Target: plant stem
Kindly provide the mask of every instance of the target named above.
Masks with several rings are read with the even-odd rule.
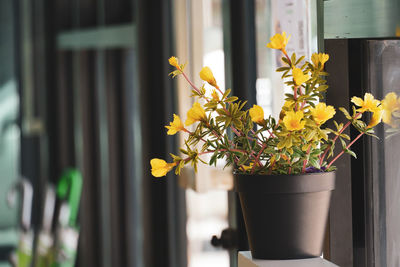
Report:
[[[185,73],[181,70],[180,70],[182,74],[187,81],[196,92],[200,94],[200,90],[195,86]]]
[[[272,174],[272,171],[276,161],[274,161],[270,166],[269,174]]]
[[[184,129],[182,130],[190,135],[193,135],[195,133],[188,130],[186,128],[182,128]],[[196,138],[198,138],[205,143],[207,142],[204,138],[196,136]]]
[[[307,162],[308,164],[308,159],[305,159],[303,162],[302,174],[303,173],[304,173],[306,168]],[[311,147],[311,143],[308,148],[306,153],[308,154],[306,155],[309,155]]]
[[[338,135],[336,135],[332,142],[332,144],[336,144],[335,143],[338,138],[343,132],[351,123],[351,121],[348,121],[344,127],[339,131]],[[320,161],[320,165],[322,166],[323,161],[327,153],[331,147],[333,145],[328,146],[325,150],[324,153],[321,158]],[[360,112],[355,115],[354,119],[357,119],[362,113]]]
[[[353,141],[349,143],[350,144],[346,146],[346,148],[341,151],[332,161],[328,164],[327,169],[344,153],[346,149],[349,149],[354,143],[356,141],[365,133],[363,132],[361,132]]]
[[[256,160],[260,165],[258,166],[262,167],[261,163],[260,163],[259,159],[262,153],[267,146],[265,143],[260,150],[257,156]],[[254,164],[252,170],[251,174],[252,173],[253,174],[255,170],[256,164]]]
[[[223,94],[223,93],[221,89],[220,89],[218,85],[215,86],[215,87],[221,94],[222,96]]]
[[[288,60],[290,66],[291,68],[293,64],[292,63],[290,58],[287,53],[285,49],[281,49],[281,50],[285,56]]]

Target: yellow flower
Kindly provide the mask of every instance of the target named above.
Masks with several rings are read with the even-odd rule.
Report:
[[[242,165],[242,168],[246,171],[251,170],[253,167],[253,163],[251,162],[248,166],[246,165]]]
[[[167,134],[169,135],[173,135],[177,133],[178,131],[183,130],[184,130],[184,127],[179,116],[175,114],[173,114],[173,121],[172,123],[171,121],[169,126],[165,126],[168,130]]]
[[[282,120],[284,117],[286,112],[289,110],[293,109],[294,101],[290,100],[286,100],[279,115],[279,120]]]
[[[329,55],[324,53],[313,53],[311,59],[315,67],[318,68],[318,63],[321,63],[321,69],[325,68],[324,67],[325,61],[326,63],[329,59]]]
[[[281,50],[285,48],[291,36],[286,37],[286,33],[284,32],[281,34],[277,33],[272,37],[270,39],[271,42],[267,44],[268,49],[269,48]]]
[[[324,103],[319,103],[314,107],[316,108],[310,108],[311,115],[312,115],[315,122],[319,125],[323,124],[324,123],[328,120],[332,118],[335,114],[336,112],[333,106],[328,106]]]
[[[178,60],[177,58],[172,56],[172,57],[169,58],[169,64],[177,68],[177,69],[181,68],[179,66]]]
[[[292,100],[286,100],[282,108],[291,108],[294,103],[294,101]]]
[[[380,105],[373,113],[373,114],[369,123],[367,127],[367,128],[371,128],[380,123],[382,119],[383,111],[382,107]]]
[[[202,121],[207,119],[205,111],[202,107],[198,102],[195,102],[192,107],[187,113],[187,120],[185,121],[185,125],[188,126],[196,122],[197,121]]]
[[[155,158],[150,161],[151,167],[151,172],[154,177],[161,177],[166,175],[177,163],[168,163],[161,159]]]
[[[200,72],[200,78],[205,81],[209,83],[211,85],[215,87],[217,87],[217,84],[213,74],[210,68],[208,67],[203,67],[201,71]]]
[[[302,111],[298,111],[294,112],[295,111],[288,111],[283,119],[283,122],[286,128],[290,131],[295,131],[303,129],[305,125],[305,121],[302,121],[304,115]]]
[[[380,101],[375,99],[373,95],[369,93],[366,93],[364,96],[364,100],[358,97],[352,97],[351,102],[360,107],[360,108],[356,110],[359,112],[363,112],[367,111],[374,112],[376,111],[380,103]]]
[[[219,96],[215,89],[214,89],[212,93],[211,94],[212,98],[216,101],[219,101]]]
[[[386,123],[390,125],[392,125],[392,112],[399,110],[400,110],[400,97],[398,100],[396,93],[392,92],[390,93],[388,93],[382,101],[383,115],[382,119],[384,123]]]
[[[260,124],[262,124],[264,121],[264,113],[263,108],[257,105],[253,105],[253,106],[249,111],[250,116],[253,122]]]
[[[310,77],[308,74],[304,74],[302,70],[299,68],[294,67],[292,71],[293,77],[294,82],[296,86],[298,86],[302,84],[311,78]]]

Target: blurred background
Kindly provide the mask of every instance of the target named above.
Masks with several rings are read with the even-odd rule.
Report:
[[[176,153],[183,136],[167,136],[165,126],[171,121],[173,112],[184,117],[192,102],[189,85],[179,77],[173,79],[168,75],[173,69],[168,63],[169,56],[177,56],[182,63],[189,62],[185,70],[196,84],[202,84],[198,74],[203,66],[210,66],[221,88],[232,88],[235,95],[248,100],[248,108],[256,103],[262,106],[266,114],[279,115],[285,89],[274,69],[281,63],[276,53],[265,47],[273,33],[285,31],[292,35],[288,51],[310,56],[312,52],[327,51],[334,59],[327,66],[332,93],[327,95],[327,102],[347,106],[349,96],[370,91],[382,96],[386,92],[399,90],[400,69],[399,26],[400,6],[397,0],[385,0],[382,5],[352,1],[292,0],[49,0],[0,0],[0,266],[8,266],[9,254],[19,245],[21,208],[7,208],[6,196],[12,185],[23,176],[33,185],[31,227],[36,234],[43,226],[46,189],[48,184],[56,185],[66,168],[76,168],[82,174],[83,182],[78,221],[80,235],[75,266],[121,266],[220,267],[237,266],[237,250],[249,250],[237,197],[232,190],[232,175],[229,169],[202,167],[196,175],[192,169],[185,169],[180,177],[170,174],[163,178],[151,177],[149,160],[154,157],[168,159],[170,152]],[[357,163],[345,156],[342,161],[343,172],[334,195],[324,257],[342,266],[398,266],[400,241],[399,219],[398,198],[400,192],[399,167],[388,159],[396,158],[398,139],[385,141],[383,127],[379,133],[383,141],[364,140],[357,149],[365,159]],[[385,149],[386,142],[391,142],[392,148]],[[52,223],[53,232],[57,223],[55,218]]]

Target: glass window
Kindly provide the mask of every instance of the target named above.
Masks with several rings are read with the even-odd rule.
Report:
[[[398,162],[400,155],[400,141],[399,120],[392,117],[393,128],[385,124],[377,128],[377,133],[380,140],[374,139],[372,142],[372,151],[370,161],[368,165],[372,166],[372,176],[373,192],[371,197],[373,201],[373,211],[374,238],[375,256],[376,266],[400,266],[400,211],[399,207],[400,199],[400,170]],[[394,92],[400,96],[400,40],[373,40],[367,42],[368,66],[368,74],[367,83],[371,90],[378,98],[383,98],[388,92]],[[388,128],[395,131],[388,132]]]
[[[219,236],[224,229],[228,227],[228,198],[226,190],[232,187],[232,173],[228,170],[222,171],[223,161],[215,168],[200,164],[197,174],[193,175],[193,170],[186,171],[182,178],[189,189],[186,191],[187,211],[188,267],[195,267],[212,266],[219,267],[229,266],[229,256],[228,251],[213,247],[210,242],[213,235]],[[198,74],[203,66],[210,67],[221,89],[225,90],[225,78],[222,17],[222,0],[187,1],[187,5],[182,3],[186,1],[175,0],[175,20],[177,56],[183,63],[188,62],[186,71],[196,85],[202,84]],[[193,101],[190,97],[191,91],[187,83],[180,76],[178,80],[179,110],[182,118],[186,119],[186,112],[190,107]],[[212,93],[212,88],[206,83],[205,87],[208,93]],[[188,183],[189,177],[194,177],[192,181]],[[207,157],[202,158],[207,161]]]
[[[288,90],[281,79],[281,73],[276,73],[275,69],[281,66],[281,52],[266,47],[270,37],[277,33],[286,32],[286,34],[291,36],[286,49],[290,56],[294,51],[298,55],[305,55],[309,61],[311,53],[317,51],[316,14],[316,7],[314,2],[309,0],[302,1],[292,0],[256,0],[256,46],[257,60],[257,79],[256,83],[257,95],[257,103],[264,108],[266,116],[272,114],[276,119],[284,102],[284,95]]]

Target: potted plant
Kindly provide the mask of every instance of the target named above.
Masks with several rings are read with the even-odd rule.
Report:
[[[321,254],[331,194],[335,184],[335,170],[334,163],[344,152],[356,157],[350,146],[363,135],[373,135],[373,128],[384,118],[388,124],[393,112],[399,110],[400,102],[395,93],[389,93],[383,101],[376,100],[371,94],[365,94],[364,98],[354,97],[350,100],[354,105],[351,113],[343,108],[339,108],[348,120],[345,124],[333,121],[334,129],[328,128],[325,123],[335,115],[337,109],[322,102],[323,94],[328,88],[324,76],[328,75],[323,69],[330,56],[321,52],[313,54],[310,62],[293,54],[289,56],[285,49],[290,37],[284,33],[274,35],[267,47],[281,51],[283,66],[276,70],[281,73],[285,84],[292,88],[292,93],[286,95],[285,101],[278,119],[264,115],[263,109],[258,104],[246,110],[246,102],[231,95],[231,90],[221,91],[209,67],[203,67],[199,77],[213,87],[209,93],[203,85],[197,88],[184,72],[185,65],[181,65],[175,57],[170,57],[169,62],[176,69],[170,74],[174,77],[181,74],[192,87],[192,97],[196,100],[187,114],[185,125],[175,113],[172,121],[167,127],[169,136],[181,132],[187,135],[184,146],[180,149],[181,155],[171,154],[172,162],[168,163],[164,160],[155,158],[150,161],[153,176],[162,177],[175,168],[175,173],[180,174],[181,168],[190,163],[196,171],[198,163],[213,165],[220,159],[224,159],[227,166],[233,165],[235,188],[239,194],[250,246],[253,257],[264,259],[284,259],[317,257]],[[353,141],[344,132],[351,124],[361,133]],[[334,155],[334,148],[338,140],[343,148],[339,154]],[[367,124],[361,119],[365,113],[372,113],[371,118]],[[201,157],[206,154],[210,154],[209,161],[205,162]]]

